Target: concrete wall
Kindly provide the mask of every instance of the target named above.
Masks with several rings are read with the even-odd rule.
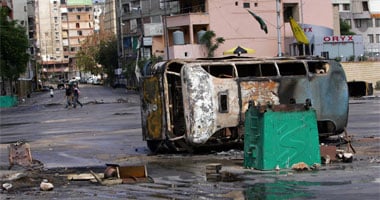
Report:
[[[345,71],[347,79],[347,81],[365,81],[373,84],[373,87],[375,87],[377,81],[380,81],[380,62],[343,62],[341,63]]]

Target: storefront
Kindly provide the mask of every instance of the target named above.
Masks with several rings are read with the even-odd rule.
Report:
[[[337,36],[333,35],[333,30],[329,28],[307,24],[303,24],[302,26],[306,35],[309,40],[309,45],[298,44],[295,39],[289,46],[290,54],[294,56],[299,55],[307,55],[322,56],[331,59],[336,59],[344,61],[357,61],[363,59],[364,51],[363,39],[361,35],[343,35]]]

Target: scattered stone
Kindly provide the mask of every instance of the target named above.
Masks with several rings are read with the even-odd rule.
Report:
[[[4,183],[3,185],[2,183],[2,188],[7,191],[11,189],[13,187],[11,183]]]
[[[292,169],[298,171],[310,170],[309,166],[305,163],[304,162],[300,162],[292,165]]]
[[[353,154],[351,153],[343,153],[343,162],[350,163],[353,161]]]
[[[49,183],[47,179],[45,179],[41,182],[40,186],[40,190],[43,191],[50,191],[54,189],[54,187],[52,183]]]

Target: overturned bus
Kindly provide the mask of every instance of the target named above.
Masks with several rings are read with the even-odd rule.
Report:
[[[319,135],[325,137],[342,133],[347,124],[348,116],[348,89],[344,71],[339,62],[316,57],[284,57],[262,58],[236,57],[225,57],[209,59],[176,59],[145,66],[142,73],[140,90],[143,140],[147,141],[148,148],[154,152],[162,150],[181,151],[192,151],[195,147],[217,145],[226,146],[232,144],[243,144],[245,114],[250,102],[263,105],[269,104],[276,105],[303,102],[307,99],[311,100],[312,107],[316,110]]]

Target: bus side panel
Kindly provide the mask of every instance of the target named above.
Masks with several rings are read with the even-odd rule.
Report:
[[[163,116],[162,111],[163,113],[162,102],[162,96],[160,86],[160,78],[153,76],[155,77],[148,77],[143,79],[142,84],[141,104],[143,137],[144,140],[160,140],[164,137],[162,135],[163,121]]]
[[[281,76],[280,86],[279,90],[280,104],[289,104],[291,99],[293,99],[298,103],[304,103],[307,99],[311,99],[313,105],[314,99],[312,99],[312,98],[309,80],[306,76],[283,76],[282,78]]]
[[[216,78],[212,76],[201,67],[199,66],[193,66],[191,67],[184,67],[182,70],[182,76],[184,103],[187,133],[187,140],[191,143],[200,144],[204,144],[214,133],[220,129],[228,127],[236,127],[239,123],[239,114],[240,110],[239,106],[238,91],[236,80],[231,78]]]
[[[269,102],[275,105],[279,104],[279,99],[278,95],[279,83],[275,80],[262,79],[259,79],[255,80],[241,80],[240,85],[241,90],[242,110],[241,108],[242,117],[245,117],[245,113],[247,110],[249,105],[249,101],[254,101],[255,103],[256,104],[265,105]]]
[[[312,106],[316,109],[317,113],[317,117],[318,121],[330,121],[334,123],[337,132],[342,132],[347,125],[348,115],[348,87],[347,85],[344,71],[338,66],[340,65],[336,63],[331,63],[336,66],[331,66],[329,72],[326,74],[319,75],[317,74],[312,74],[311,77],[310,82],[313,99],[312,100]]]

